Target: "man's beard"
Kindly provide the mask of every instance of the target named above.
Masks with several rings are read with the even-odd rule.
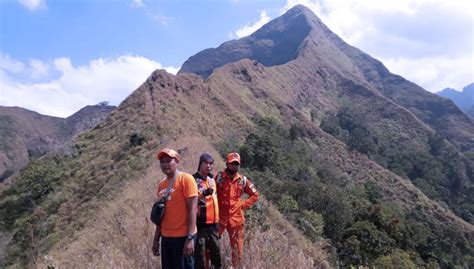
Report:
[[[228,167],[227,169],[229,173],[229,174],[233,175],[237,173],[238,170],[230,170]]]

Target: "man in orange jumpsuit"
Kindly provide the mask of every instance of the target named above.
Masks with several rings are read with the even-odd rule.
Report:
[[[241,265],[243,253],[244,231],[244,224],[245,220],[243,211],[248,209],[259,199],[259,194],[250,180],[238,172],[241,162],[239,153],[229,153],[226,159],[226,168],[223,172],[219,172],[216,176],[219,211],[219,233],[221,236],[226,229],[228,231],[232,252],[232,262],[234,267]],[[244,193],[248,194],[248,199],[241,199]]]

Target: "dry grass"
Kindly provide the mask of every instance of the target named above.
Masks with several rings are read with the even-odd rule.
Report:
[[[83,229],[75,235],[76,239],[72,244],[58,244],[36,264],[36,268],[45,268],[52,265],[56,268],[160,268],[160,257],[153,257],[151,247],[155,227],[149,220],[149,211],[155,198],[156,181],[163,177],[157,162],[148,169],[145,177],[130,182],[120,195],[112,201],[104,205],[98,212],[96,216],[90,216],[96,221],[91,222]],[[328,264],[324,262],[326,256],[320,246],[314,245],[297,232],[277,211],[270,206],[269,215],[271,227],[264,231],[258,228],[246,231],[246,243],[244,263],[246,268],[313,268]],[[217,153],[205,140],[187,137],[170,146],[180,145],[184,149],[180,169],[184,171],[190,172],[195,171],[199,154],[206,151],[217,157]],[[226,233],[221,241],[223,250],[222,255],[225,267],[229,267],[230,259],[230,248],[228,238]],[[216,168],[223,168],[223,160],[216,158]]]

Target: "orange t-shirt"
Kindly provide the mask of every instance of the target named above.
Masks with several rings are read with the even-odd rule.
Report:
[[[193,176],[186,173],[180,172],[177,176],[173,186],[170,190],[170,193],[165,205],[165,212],[161,224],[161,235],[168,237],[183,237],[187,235],[187,208],[186,199],[192,197],[197,196],[198,192],[196,182]],[[158,184],[157,195],[159,199],[163,196],[169,184],[169,180],[165,178]],[[194,233],[196,233],[196,228],[194,228]]]

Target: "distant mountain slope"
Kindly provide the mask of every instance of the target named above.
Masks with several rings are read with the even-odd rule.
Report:
[[[468,109],[466,113],[472,117],[474,118],[474,105],[472,106]]]
[[[322,238],[329,238],[335,266],[417,267],[449,268],[474,266],[473,186],[472,137],[472,120],[466,117],[451,103],[389,72],[380,62],[346,44],[334,34],[305,6],[296,6],[281,17],[264,26],[263,39],[241,39],[251,51],[251,59],[240,53],[235,61],[227,62],[236,51],[221,48],[204,52],[211,58],[203,57],[186,63],[196,74],[183,71],[177,77],[160,70],[153,72],[145,82],[92,130],[82,133],[73,140],[73,152],[50,154],[28,165],[11,188],[0,195],[0,228],[14,234],[7,262],[24,264],[46,254],[52,247],[67,246],[81,234],[77,231],[90,224],[105,203],[113,204],[130,181],[142,179],[155,161],[156,151],[165,146],[180,148],[183,155],[182,167],[193,167],[199,154],[195,151],[189,156],[189,151],[204,140],[211,143],[205,151],[225,153],[231,150],[239,150],[243,157],[243,166],[255,182],[258,189],[308,238],[316,242]],[[266,50],[272,56],[273,48],[293,48],[282,60],[259,63],[256,43],[267,44]],[[122,223],[140,221],[120,214],[113,229],[119,235],[124,233]],[[300,29],[287,45],[283,41],[290,33],[284,29]],[[143,215],[137,230],[147,231],[147,216]],[[449,128],[462,132],[456,136]]]
[[[67,118],[65,118],[70,128],[69,135],[72,137],[86,130],[92,129],[94,127],[101,121],[111,112],[116,108],[115,106],[103,105],[90,105],[81,109]]]
[[[59,147],[81,132],[92,128],[116,107],[110,106],[87,106],[79,111],[67,118],[61,118],[48,116],[44,115],[18,107],[0,107],[0,148],[0,181],[2,181],[10,175],[22,168],[25,167],[29,160],[39,157],[50,151]]]
[[[472,83],[466,86],[465,86],[461,92],[457,91],[454,89],[450,88],[446,88],[439,92],[437,94],[452,100],[455,104],[469,115],[474,118],[474,83]]]

